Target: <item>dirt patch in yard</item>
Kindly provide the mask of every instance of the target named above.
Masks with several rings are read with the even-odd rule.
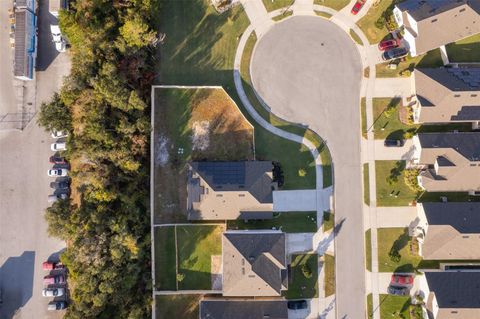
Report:
[[[154,137],[154,174],[154,220],[155,224],[181,222],[186,221],[187,195],[186,183],[187,179],[186,164],[192,160],[231,161],[253,159],[253,127],[243,116],[235,104],[222,88],[157,88],[155,92]]]
[[[212,286],[212,290],[221,290],[222,288],[222,256],[220,255],[212,255],[211,258],[211,274]]]

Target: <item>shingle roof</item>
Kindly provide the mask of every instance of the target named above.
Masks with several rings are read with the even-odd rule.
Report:
[[[446,203],[422,203],[429,225],[449,225],[451,226],[460,233],[467,234],[480,233],[480,202],[450,202]]]
[[[200,319],[263,319],[267,318],[272,319],[287,319],[288,317],[287,300],[231,300],[213,299],[211,300],[202,300],[200,303]]]
[[[469,161],[480,161],[480,132],[460,132],[456,133],[423,133],[418,135],[422,149],[431,148],[442,148],[453,149]]]
[[[439,308],[459,309],[464,308],[480,308],[480,272],[456,272],[425,272],[426,278],[430,291],[434,293],[438,304]]]
[[[222,241],[223,271],[223,296],[279,296],[286,285],[286,257],[285,234],[278,231],[229,231],[223,234]]]
[[[467,3],[467,0],[410,0],[398,3],[397,6],[401,11],[407,11],[417,22],[437,15],[441,13],[452,9],[458,7]]]
[[[241,162],[191,162],[190,166],[187,186],[189,219],[194,220],[236,219],[243,215],[250,215],[262,219],[272,218],[273,200],[272,192],[274,187],[272,170],[274,165],[268,161],[243,161]],[[262,217],[260,212],[266,212]]]

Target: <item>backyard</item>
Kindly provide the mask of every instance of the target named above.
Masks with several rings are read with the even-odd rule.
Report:
[[[227,228],[230,229],[271,229],[275,228],[287,233],[312,232],[317,232],[317,221],[316,212],[283,212],[281,213],[274,213],[273,219],[267,220],[250,220],[246,221],[242,220],[231,220],[227,221]]]
[[[419,266],[422,259],[418,254],[418,249],[417,245],[408,234],[408,228],[377,228],[378,258],[379,272],[413,272],[420,267]]]
[[[295,254],[291,256],[291,261],[289,277],[289,285],[285,296],[288,299],[311,298],[318,297],[318,254]]]
[[[405,171],[406,161],[388,161],[380,160],[375,162],[376,183],[377,195],[376,193],[377,200],[377,206],[407,206],[417,199],[417,193],[405,183]]]
[[[191,160],[253,160],[253,128],[223,89],[198,89],[156,88],[154,94],[155,98],[154,131],[155,142],[154,147],[155,170],[154,175],[154,188],[157,195],[154,199],[155,213],[155,223],[164,223],[186,221],[186,163]]]
[[[480,62],[480,34],[475,35],[453,43],[446,45],[447,52],[450,62]]]
[[[211,290],[213,281],[216,273],[220,272],[221,262],[221,237],[222,233],[226,228],[222,225],[196,225],[195,224],[182,226],[167,226],[155,228],[155,266],[156,290]]]
[[[155,296],[156,319],[169,319],[173,318],[184,319],[199,319],[199,302],[202,298],[202,294],[194,295],[183,295],[159,295]]]

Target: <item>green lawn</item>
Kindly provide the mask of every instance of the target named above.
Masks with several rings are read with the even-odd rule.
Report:
[[[388,67],[391,62],[387,62],[376,65],[376,76],[380,78],[406,76],[410,76],[413,71],[415,67],[422,68],[433,68],[443,66],[443,62],[441,58],[440,49],[436,49],[415,57],[407,56],[404,61],[397,61],[397,66],[395,70]]]
[[[363,43],[361,39],[357,33],[352,29],[350,29],[349,32],[350,35],[353,40],[358,44],[362,46],[363,46]]]
[[[364,198],[364,202],[366,205],[370,205],[370,194],[369,175],[369,165],[368,163],[364,163],[363,166],[363,187],[364,193],[363,191]]]
[[[379,5],[372,5],[366,14],[356,23],[364,33],[369,40],[370,44],[374,44],[379,42],[388,35],[388,31],[386,27],[378,28],[375,23],[384,13],[388,8],[392,9],[394,0],[383,0],[375,3]]]
[[[176,261],[175,238],[175,231],[174,227],[156,227],[154,230],[155,254],[155,284],[157,290],[176,290]]]
[[[362,134],[363,138],[367,139],[367,125],[366,106],[366,99],[367,98],[363,97],[361,99],[361,120]]]
[[[271,19],[275,21],[280,21],[292,15],[293,15],[293,11],[291,10],[287,10],[283,12],[283,13],[276,16]]]
[[[227,221],[227,225],[228,229],[269,229],[276,228],[288,233],[311,232],[317,232],[317,221],[316,212],[283,212],[281,213],[274,213],[273,219],[267,220],[250,220],[246,222],[242,220],[233,220]]]
[[[365,247],[366,257],[365,255],[366,261],[366,269],[371,272],[372,270],[372,252],[371,233],[371,229],[368,229],[365,233]]]
[[[367,319],[372,319],[373,317],[373,297],[372,293],[371,293],[367,295]]]
[[[180,290],[206,290],[211,289],[211,259],[213,255],[221,256],[222,251],[221,242],[221,235],[224,230],[224,226],[202,225],[194,225],[192,226],[176,226],[177,231],[178,269],[179,275],[185,277],[177,283]]]
[[[313,298],[318,296],[318,254],[295,254],[290,257],[292,258],[289,281],[289,286],[285,295],[287,299]],[[301,269],[306,267],[310,271],[310,275],[308,279]]]
[[[383,139],[388,138],[399,139],[403,138],[406,132],[415,132],[415,125],[407,125],[400,121],[399,111],[402,106],[402,102],[401,98],[373,98],[373,102],[374,134],[375,139]]]
[[[323,216],[323,231],[325,232],[330,230],[334,228],[335,221],[333,212],[329,211],[324,211]]]
[[[203,295],[181,295],[159,295],[155,296],[156,304],[155,303],[156,311],[156,319],[169,319],[173,318],[190,319],[199,319],[199,302]]]
[[[314,4],[320,5],[332,8],[333,9],[338,11],[345,7],[345,6],[349,4],[350,0],[314,0]]]
[[[266,9],[268,12],[276,10],[282,8],[291,6],[294,2],[294,0],[263,0],[263,4],[264,4]]]
[[[324,18],[329,19],[332,17],[332,14],[326,12],[320,11],[315,10],[315,14]]]
[[[408,228],[378,228],[377,232],[378,254],[379,272],[413,272],[418,268],[422,258],[418,255],[418,251],[416,246],[412,244],[411,238],[408,233]]]
[[[406,185],[404,179],[405,161],[385,161],[375,161],[376,183],[377,192],[376,196],[377,200],[377,206],[407,206],[417,198],[417,194]],[[386,181],[388,176],[399,174],[397,182],[395,182],[391,185]]]
[[[335,294],[335,257],[329,254],[325,254],[324,256],[325,260],[324,259],[325,275],[325,296],[327,297],[332,295]]]
[[[380,319],[411,319],[409,311],[410,307],[410,296],[397,296],[381,294],[380,296]]]
[[[448,45],[446,47],[448,56],[450,62],[480,62],[480,34],[475,35]]]

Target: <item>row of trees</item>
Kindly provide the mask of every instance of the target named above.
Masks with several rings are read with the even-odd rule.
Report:
[[[72,166],[71,174],[75,188],[72,192],[72,200],[57,202],[45,212],[50,234],[67,241],[67,248],[60,258],[68,266],[71,301],[65,318],[123,318],[133,319],[150,317],[151,292],[150,253],[150,221],[148,207],[149,93],[154,74],[154,46],[157,40],[155,22],[152,16],[159,10],[157,0],[75,0],[69,10],[60,13],[60,27],[71,44],[72,69],[61,90],[49,104],[42,105],[38,122],[48,130],[59,129],[70,131],[67,156]]]

